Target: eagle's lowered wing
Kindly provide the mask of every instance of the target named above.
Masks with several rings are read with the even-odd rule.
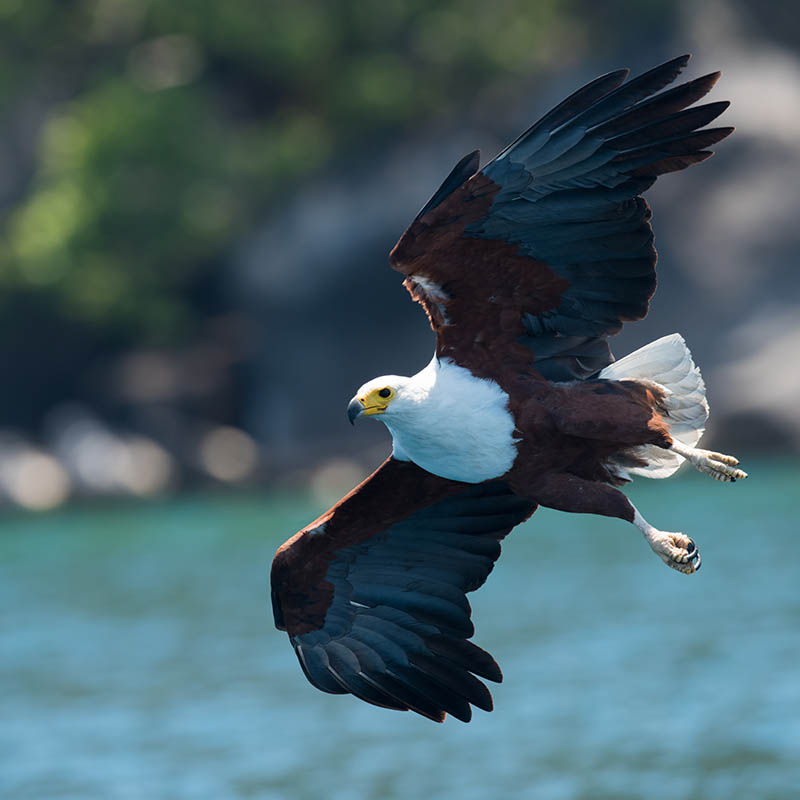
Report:
[[[712,155],[707,148],[731,133],[732,127],[699,130],[724,111],[727,101],[688,108],[710,90],[720,75],[716,72],[655,95],[676,78],[690,57],[683,55],[625,83],[626,69],[593,80],[553,109],[480,171],[477,151],[461,161],[395,246],[390,257],[392,266],[407,276],[406,287],[424,305],[437,335],[437,354],[451,357],[478,375],[491,376],[502,362],[530,364],[532,350],[536,369],[549,380],[567,380],[588,377],[613,361],[605,337],[618,331],[624,322],[643,318],[656,285],[655,270],[656,257],[648,205],[640,195],[662,174],[683,169]]]
[[[464,594],[482,586],[500,554],[500,540],[535,511],[536,505],[513,494],[503,482],[466,485],[435,476],[410,463],[389,459],[369,478],[324,515],[279,548],[272,566],[272,597],[276,626],[287,631],[308,680],[319,689],[333,693],[350,693],[370,703],[400,710],[411,710],[441,722],[447,713],[467,722],[471,717],[471,704],[490,711],[493,703],[487,688],[476,676],[500,682],[502,675],[492,656],[468,641],[473,634],[470,606]]]

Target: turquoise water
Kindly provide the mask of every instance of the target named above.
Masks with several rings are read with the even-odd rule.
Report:
[[[751,480],[724,486],[697,475],[656,482],[639,481],[628,493],[653,525],[694,535],[704,557],[701,573],[688,577],[669,570],[652,554],[636,530],[622,522],[541,511],[511,535],[488,585],[472,596],[478,641],[502,664],[506,682],[493,688],[496,710],[465,725],[450,719],[442,726],[413,715],[372,708],[352,698],[323,695],[305,682],[285,635],[273,629],[265,578],[275,546],[320,511],[306,501],[288,498],[184,498],[157,505],[72,509],[46,516],[13,516],[0,520],[0,798],[33,800],[291,798],[461,798],[759,799],[800,797],[800,565],[798,538],[800,467],[787,463],[750,463]]]

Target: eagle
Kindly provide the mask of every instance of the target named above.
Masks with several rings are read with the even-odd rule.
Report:
[[[656,259],[650,209],[642,195],[660,176],[704,161],[733,127],[705,127],[726,109],[728,101],[695,105],[718,81],[719,71],[667,89],[690,60],[685,54],[628,81],[628,69],[606,73],[574,92],[481,168],[477,150],[461,159],[390,252],[391,266],[404,275],[404,286],[425,311],[437,340],[432,361],[413,377],[386,375],[364,383],[346,408],[350,421],[370,417],[384,422],[392,437],[392,455],[358,487],[279,548],[271,568],[271,594],[276,627],[287,632],[306,679],[323,692],[353,695],[376,706],[415,712],[440,723],[448,714],[467,723],[473,706],[490,712],[494,702],[484,680],[500,682],[503,674],[493,657],[470,640],[474,633],[467,593],[480,588],[500,554],[502,539],[539,507],[615,517],[634,525],[664,564],[686,575],[698,571],[702,560],[695,542],[683,533],[663,531],[649,524],[618,487],[635,477],[667,478],[685,461],[721,482],[747,478],[734,457],[697,448],[709,414],[704,382],[681,335],[671,334],[615,361],[607,340],[627,322],[643,319],[656,286]]]

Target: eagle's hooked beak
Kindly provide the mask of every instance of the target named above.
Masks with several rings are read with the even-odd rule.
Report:
[[[347,414],[351,425],[354,425],[356,418],[361,415],[364,409],[364,404],[357,396],[352,398],[347,407]]]
[[[359,416],[370,416],[382,414],[386,411],[388,405],[394,393],[389,387],[384,387],[356,395],[349,403],[347,409],[348,418],[352,425]]]

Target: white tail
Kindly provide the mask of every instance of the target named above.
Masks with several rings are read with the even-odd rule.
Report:
[[[672,438],[694,448],[704,432],[709,410],[705,394],[705,385],[701,375],[682,336],[675,332],[650,343],[608,366],[599,373],[599,378],[608,380],[637,379],[651,381],[666,391],[665,405]],[[656,479],[670,477],[685,460],[675,452],[651,445],[636,448],[635,455],[647,462],[646,466],[620,469],[623,474],[641,476]]]

